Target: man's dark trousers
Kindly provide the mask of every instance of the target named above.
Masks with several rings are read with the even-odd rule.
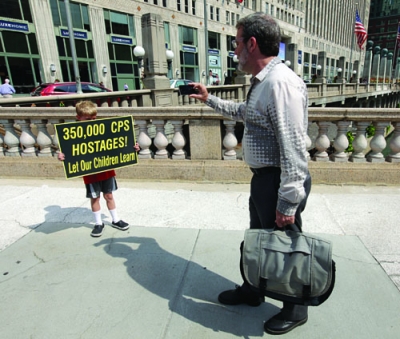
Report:
[[[251,181],[249,205],[250,215],[250,229],[268,229],[275,228],[276,210],[278,198],[278,192],[280,185],[280,179],[281,171],[279,167],[265,167],[261,169],[252,169],[253,175]],[[285,319],[295,321],[301,320],[307,317],[308,307],[294,304],[287,302],[283,302],[282,314]],[[304,187],[306,194],[305,198],[301,202],[298,207],[295,214],[295,224],[286,226],[286,227],[296,231],[301,231],[302,223],[301,214],[305,207],[311,188],[311,176],[308,174],[304,183]],[[246,284],[242,264],[242,257],[240,263],[240,269],[242,277]],[[243,241],[240,250],[242,255],[243,245]]]

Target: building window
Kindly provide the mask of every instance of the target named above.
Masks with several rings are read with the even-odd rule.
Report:
[[[185,13],[189,13],[189,0],[184,0],[185,2]]]
[[[218,21],[220,21],[220,9],[218,8],[216,8],[216,21],[220,22]]]
[[[104,10],[105,25],[107,34],[115,34],[129,36],[135,36],[136,34],[135,32],[133,16],[128,14],[115,12],[107,10]]]
[[[177,11],[181,11],[181,0],[177,0]]]
[[[226,13],[226,24],[228,24],[229,26],[230,22],[230,14],[227,10]]]
[[[181,44],[192,45],[197,46],[197,31],[195,28],[183,26],[179,26],[180,36],[180,42]]]
[[[196,15],[196,1],[194,0],[192,0],[192,15]]]
[[[214,7],[212,6],[210,6],[210,20],[214,20]]]
[[[214,49],[220,49],[220,34],[217,34],[219,33],[209,31],[208,34],[208,38],[209,48]]]
[[[8,1],[2,0],[0,3],[0,9],[1,17],[12,18],[12,19],[23,20],[30,22],[32,22],[32,18],[29,5],[29,1],[27,0],[18,0]]]
[[[79,29],[84,29],[90,32],[90,24],[88,10],[87,5],[74,3],[70,3],[70,7],[72,22],[73,27]],[[66,12],[65,5],[64,1],[56,0],[50,0],[50,4],[54,26],[63,26],[67,27],[68,25]]]

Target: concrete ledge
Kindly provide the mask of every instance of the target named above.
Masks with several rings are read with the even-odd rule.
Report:
[[[239,160],[232,161],[214,160],[140,160],[137,165],[117,169],[118,178],[157,181],[172,181],[209,182],[227,182],[248,183],[251,177],[251,173],[247,165]],[[351,163],[317,162],[309,161],[309,167],[314,184],[350,184],[363,185],[367,184],[382,185],[400,185],[400,163]],[[0,177],[26,178],[65,178],[62,163],[53,158],[42,158],[0,157]]]

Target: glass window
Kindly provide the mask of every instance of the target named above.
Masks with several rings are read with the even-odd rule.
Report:
[[[1,0],[0,3],[0,12],[2,17],[6,17],[20,20],[24,20],[20,9],[20,5],[19,1],[11,0]]]
[[[106,30],[106,34],[115,34],[129,36],[135,36],[135,33],[133,16],[128,14],[115,12],[106,10],[104,10],[104,14]]]
[[[180,42],[183,44],[193,45],[197,45],[197,30],[191,27],[179,26],[180,36]]]
[[[192,15],[196,15],[196,1],[194,0],[192,0]]]
[[[170,30],[169,26],[170,27],[169,23],[164,21],[164,37],[167,44],[170,44]]]
[[[208,34],[208,38],[209,48],[216,49],[220,49],[220,36],[218,33],[209,31]]]
[[[73,28],[82,29],[86,29],[84,30],[90,31],[90,23],[87,5],[75,3],[70,2],[70,8],[72,23]],[[67,27],[68,25],[65,3],[63,0],[50,0],[50,5],[54,26],[63,26]]]
[[[5,52],[10,53],[22,53],[29,54],[29,51],[27,42],[26,35],[21,33],[9,31],[3,31],[2,34],[4,43],[5,51]]]
[[[131,51],[132,50],[131,46],[115,44],[114,43],[116,61],[117,60],[123,60],[130,61],[132,60],[132,56]]]

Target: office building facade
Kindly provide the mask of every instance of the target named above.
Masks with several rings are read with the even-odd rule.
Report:
[[[221,84],[235,78],[234,50],[231,43],[236,33],[235,25],[240,18],[256,11],[264,12],[274,16],[281,26],[282,38],[280,56],[296,73],[308,82],[319,69],[327,80],[333,79],[340,67],[347,76],[358,59],[357,67],[362,67],[364,55],[355,43],[354,24],[356,5],[351,0],[271,0],[265,1],[245,0],[241,3],[231,0],[146,0],[142,1],[120,0],[79,0],[69,1],[76,53],[75,59],[70,47],[67,10],[64,0],[1,0],[0,5],[0,77],[2,81],[8,76],[19,93],[28,93],[38,82],[75,81],[74,58],[77,62],[81,81],[102,82],[105,86],[114,90],[122,90],[126,83],[130,89],[140,89],[142,73],[138,60],[133,51],[135,46],[142,46],[144,38],[141,19],[144,14],[151,13],[159,15],[163,21],[165,49],[173,52],[174,57],[169,63],[167,77],[172,78],[183,78],[206,83],[208,69],[219,77]],[[368,27],[370,0],[359,0],[357,5],[364,27]]]

